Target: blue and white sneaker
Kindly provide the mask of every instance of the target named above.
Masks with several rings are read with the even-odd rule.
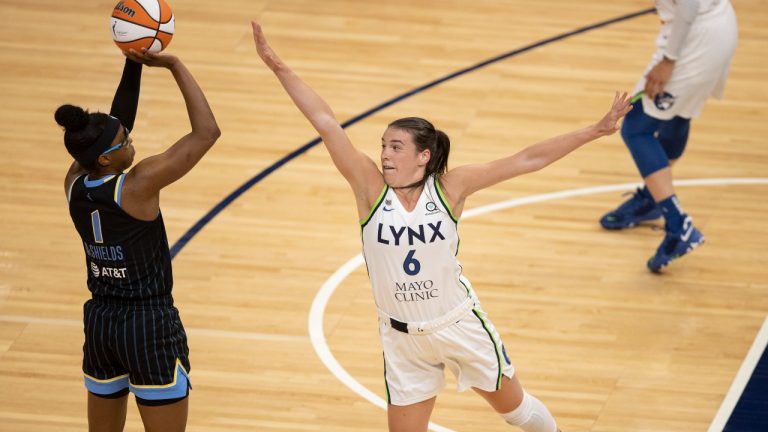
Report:
[[[644,221],[657,219],[661,217],[662,213],[660,208],[653,199],[649,192],[646,188],[637,188],[630,198],[613,211],[607,213],[599,220],[603,228],[611,230],[619,230],[634,227],[639,223]]]
[[[701,245],[705,240],[704,236],[698,229],[693,226],[691,217],[686,216],[683,225],[682,231],[677,233],[672,233],[667,231],[664,239],[658,249],[655,255],[648,260],[647,265],[648,269],[653,272],[658,273],[673,260],[679,258],[689,252]]]

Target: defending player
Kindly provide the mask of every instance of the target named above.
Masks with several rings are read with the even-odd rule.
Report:
[[[450,143],[448,137],[422,118],[404,118],[391,123],[381,138],[381,170],[363,153],[353,146],[328,105],[287,66],[270,48],[258,24],[253,23],[254,40],[260,57],[275,74],[294,102],[319,133],[336,167],[349,183],[354,194],[361,223],[364,254],[380,319],[380,334],[384,355],[390,431],[425,431],[438,393],[444,385],[443,370],[446,366],[456,374],[460,391],[472,387],[509,423],[529,432],[554,432],[557,428],[553,417],[541,402],[523,390],[497,332],[480,305],[456,258],[458,243],[457,223],[467,197],[477,191],[513,177],[541,169],[588,142],[617,131],[617,123],[631,108],[628,95],[616,95],[610,111],[595,125],[541,142],[509,157],[484,164],[461,166],[447,171]]]

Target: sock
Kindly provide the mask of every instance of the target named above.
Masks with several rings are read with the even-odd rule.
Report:
[[[661,209],[666,222],[665,227],[666,231],[672,233],[678,233],[682,231],[683,227],[683,222],[686,216],[682,209],[675,194],[665,199],[658,203]]]
[[[649,201],[654,201],[653,197],[648,189],[647,185],[644,185],[642,188],[638,189],[638,192],[641,197]]]
[[[551,414],[541,401],[537,399],[526,392],[524,392],[523,400],[517,408],[511,412],[501,415],[507,423],[520,427],[524,432],[557,432],[557,427],[555,421]]]

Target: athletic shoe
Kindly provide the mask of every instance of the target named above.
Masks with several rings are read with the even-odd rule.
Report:
[[[655,255],[648,260],[647,266],[650,271],[657,273],[664,267],[668,265],[672,260],[677,259],[701,245],[705,240],[704,236],[698,229],[693,226],[691,218],[686,215],[683,225],[683,231],[675,233],[667,232]]]
[[[662,216],[661,210],[655,202],[646,188],[638,188],[627,201],[623,203],[616,209],[607,213],[599,220],[603,228],[611,230],[619,230],[633,227],[639,223],[644,221],[657,219]]]

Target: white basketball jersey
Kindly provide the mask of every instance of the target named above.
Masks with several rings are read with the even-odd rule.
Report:
[[[367,219],[361,222],[363,246],[363,252],[377,307],[390,316],[404,322],[420,322],[433,320],[452,310],[474,294],[468,281],[461,276],[462,269],[456,257],[459,244],[457,225],[444,196],[434,177],[430,175],[415,207],[410,213],[401,205],[393,189],[386,186]]]
[[[661,21],[666,23],[671,22],[674,18],[675,11],[677,0],[656,0],[656,5],[657,13]],[[700,16],[707,15],[711,13],[717,13],[723,9],[728,0],[699,0],[699,4],[698,15]]]

